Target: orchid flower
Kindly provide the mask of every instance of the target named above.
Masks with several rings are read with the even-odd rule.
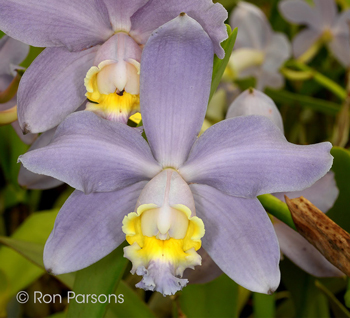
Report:
[[[0,39],[0,93],[9,90],[16,81],[19,81],[18,75],[16,70],[23,69],[22,67],[18,66],[26,57],[29,52],[29,46],[6,35]],[[7,124],[11,123],[16,132],[23,142],[29,144],[33,142],[37,135],[31,134],[24,136],[19,126],[17,119],[17,101],[16,90],[11,94],[7,94],[6,98],[2,99],[0,96],[0,124]]]
[[[158,291],[164,294],[173,294],[187,284],[187,280],[181,277],[184,270],[200,265],[201,259],[197,251],[201,246],[224,272],[239,284],[253,291],[271,294],[277,287],[280,280],[279,264],[280,254],[277,238],[271,222],[256,196],[265,193],[302,190],[321,178],[331,168],[330,142],[307,146],[289,144],[278,128],[268,119],[261,116],[238,117],[215,124],[197,138],[204,119],[210,91],[213,55],[213,43],[200,24],[184,13],[154,31],[146,44],[142,53],[140,88],[141,112],[148,143],[132,128],[117,122],[107,121],[90,112],[78,112],[71,115],[58,127],[51,143],[46,147],[29,152],[18,158],[26,168],[36,173],[52,176],[67,183],[76,189],[60,210],[53,230],[45,246],[44,261],[46,268],[55,274],[75,271],[90,265],[108,254],[126,239],[130,244],[123,252],[133,262],[132,272],[144,276],[138,286],[145,289]]]
[[[334,0],[314,0],[314,6],[310,6],[306,1],[300,0],[286,0],[279,3],[279,9],[286,20],[290,22],[308,26],[296,35],[293,41],[293,53],[296,58],[301,57],[306,52],[315,46],[317,47],[321,44],[325,43],[336,58],[343,66],[348,67],[350,64],[350,35],[349,30],[350,10],[345,11],[338,15],[336,3]]]
[[[273,223],[279,242],[281,250],[284,254],[305,271],[312,275],[320,277],[326,277],[343,276],[345,275],[334,266],[312,245],[303,237],[278,219],[274,218]],[[227,118],[231,118],[239,116],[258,115],[264,116],[270,119],[280,130],[283,134],[283,122],[279,111],[272,99],[263,93],[253,89],[244,91],[231,105],[227,114]],[[291,198],[303,196],[309,200],[323,212],[327,212],[333,205],[338,196],[339,191],[336,185],[333,172],[328,172],[325,176],[320,179],[310,187],[302,191],[277,193],[272,194],[285,203],[284,194]]]
[[[257,7],[250,3],[240,1],[232,13],[230,19],[230,24],[233,28],[238,26],[238,32],[234,50],[230,58],[227,72],[231,74],[235,78],[255,77],[257,89],[262,90],[266,87],[279,88],[283,86],[284,82],[283,76],[279,73],[279,69],[290,56],[290,45],[288,39],[284,34],[273,31],[264,13]]]
[[[139,110],[139,74],[142,49],[151,33],[161,25],[184,12],[199,22],[212,40],[215,52],[221,59],[225,54],[219,43],[227,37],[226,27],[223,22],[227,19],[227,12],[219,3],[213,4],[211,0],[171,0],[167,1],[159,0],[77,0],[73,2],[68,0],[53,0],[45,1],[45,6],[41,0],[0,0],[0,29],[11,36],[33,46],[48,47],[30,66],[23,77],[18,93],[18,116],[21,127],[25,132],[43,132],[55,127],[68,115],[73,112],[88,98],[86,109],[94,112],[104,118],[125,123],[132,114]]]

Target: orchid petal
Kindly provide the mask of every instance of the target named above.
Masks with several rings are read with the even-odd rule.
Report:
[[[121,231],[123,217],[134,210],[137,198],[146,182],[140,182],[115,192],[103,193],[94,193],[87,195],[77,190],[70,196],[61,209],[56,219],[54,228],[46,243],[44,251],[44,263],[47,270],[57,275],[58,274],[76,271],[86,267],[96,262],[111,252],[121,244],[125,238],[125,234]]]
[[[11,124],[13,128],[18,136],[24,143],[29,145],[31,144],[35,141],[38,136],[38,134],[33,134],[29,133],[24,135],[19,125],[18,120],[15,121],[11,123]]]
[[[261,194],[288,191],[298,191],[310,186],[327,173],[332,164],[333,158],[330,154],[331,144],[327,142],[306,146],[295,145],[288,142],[278,127],[265,117],[252,115],[252,116],[237,117],[223,121],[209,128],[196,142],[190,152],[188,161],[178,170],[188,183],[203,183],[211,186],[230,195],[238,196],[246,198],[253,198]]]
[[[227,113],[226,117],[227,119],[240,116],[255,115],[261,115],[266,117],[270,119],[281,131],[283,134],[283,123],[281,115],[277,107],[271,98],[263,93],[257,90],[253,89],[248,89],[239,95],[230,106]]]
[[[227,18],[227,12],[220,3],[214,3],[210,0],[173,0],[169,1],[157,0],[150,0],[147,4],[136,12],[131,18],[132,26],[130,34],[140,43],[145,44],[152,32],[160,26],[173,19],[183,12],[200,23],[200,24],[212,40],[215,52],[219,58],[223,58],[225,53],[220,44],[224,40],[227,38],[227,31],[224,22]]]
[[[316,12],[306,1],[302,0],[287,0],[279,2],[279,10],[283,16],[288,22],[298,24],[304,24],[312,26],[313,28],[321,30],[322,28],[322,21],[319,21],[319,18]]]
[[[155,161],[146,142],[138,132],[132,128],[120,123],[107,121],[90,112],[83,111],[72,114],[59,126],[51,143],[46,147],[34,150],[19,157],[19,161],[28,169],[33,172],[50,176],[65,182],[77,189],[86,193],[95,192],[107,192],[117,190],[143,180],[148,180],[162,170]]]
[[[44,2],[41,0],[0,0],[0,29],[12,37],[30,45],[40,47],[66,46],[69,51],[79,51],[103,42],[113,34],[108,15],[107,9],[103,2],[98,0],[84,1],[86,0],[76,0],[73,2],[69,0],[48,0]]]
[[[190,284],[204,284],[213,280],[223,274],[222,270],[219,268],[204,249],[203,247],[196,252],[201,256],[202,260],[201,266],[196,266],[195,270],[187,268],[184,273],[183,278],[188,279]]]
[[[13,80],[13,76],[8,74],[3,74],[1,75],[0,76],[0,92],[5,91]],[[3,111],[8,110],[16,105],[17,102],[16,97],[15,95],[12,99],[7,102],[3,103],[0,103],[0,111]]]
[[[325,0],[314,0],[315,6],[313,10],[315,11],[323,27],[330,27],[333,23],[336,18],[337,14],[337,8],[336,3],[335,1]]]
[[[291,192],[285,193],[273,193],[273,195],[285,203],[284,195],[291,199],[296,198],[303,196],[315,205],[320,210],[325,213],[333,206],[339,194],[339,191],[336,185],[334,174],[331,170],[323,177],[317,181],[310,187],[302,191]]]
[[[11,75],[15,75],[12,74],[11,65],[17,65],[21,63],[25,59],[29,52],[29,47],[28,45],[9,37],[10,36],[4,35],[0,40],[0,75],[6,74]]]
[[[114,31],[122,31],[129,32],[131,28],[131,23],[130,19],[132,15],[144,5],[148,0],[132,0],[134,1],[126,0],[103,0],[108,10],[109,18]]]
[[[206,232],[202,240],[203,246],[210,256],[215,262],[226,274],[240,285],[252,291],[263,293],[271,293],[278,287],[280,279],[279,265],[280,253],[277,238],[270,220],[260,203],[257,199],[246,199],[229,196],[209,186],[196,184],[192,184],[190,187],[193,193],[197,211],[197,215],[201,218],[206,226]]]
[[[186,15],[182,15],[160,27],[149,39],[143,51],[141,63],[140,93],[141,105],[140,104],[144,128],[151,148],[156,159],[165,167],[175,167],[181,164],[186,160],[188,153],[200,130],[204,119],[210,91],[213,56],[213,50],[211,41],[198,22]]]
[[[20,185],[30,189],[48,189],[56,187],[64,183],[63,182],[53,178],[43,175],[33,173],[25,168],[21,165],[18,177],[18,182]],[[45,147],[50,143],[54,135],[56,128],[54,128],[45,132],[38,137],[33,144],[29,149],[29,151]],[[32,135],[32,134],[28,134],[24,136]]]
[[[233,12],[230,18],[230,24],[233,28],[238,27],[237,39],[235,44],[235,48],[252,48],[263,51],[269,42],[272,35],[272,30],[270,25],[264,13],[256,6],[247,2],[241,1],[237,6]]]
[[[266,88],[264,87],[269,87],[277,89],[281,88],[284,84],[284,78],[280,73],[276,72],[272,72],[266,71],[262,69],[258,76],[257,77],[256,89],[262,91]]]
[[[271,36],[271,41],[267,47],[265,53],[265,60],[263,64],[263,69],[270,72],[274,71],[277,72],[281,66],[291,55],[291,46],[285,34],[280,33],[276,33]]]
[[[300,56],[310,47],[316,42],[321,35],[321,34],[322,33],[317,30],[313,29],[304,29],[295,36],[292,43],[293,53],[294,57],[298,58]]]
[[[342,65],[346,67],[350,66],[350,48],[349,33],[346,35],[338,35],[334,36],[330,43],[328,44],[330,49],[335,57],[337,58]]]
[[[274,226],[280,245],[282,252],[297,265],[309,274],[319,277],[339,277],[346,275],[333,265],[312,245],[303,237],[298,233],[280,221],[277,221]]]
[[[87,72],[92,65],[98,48],[96,47],[79,52],[70,52],[63,48],[47,48],[40,54],[26,71],[21,80],[18,92],[18,116],[21,127],[25,132],[42,132],[50,129],[56,126],[65,118],[79,107],[84,102],[86,90],[84,84],[84,79]]]

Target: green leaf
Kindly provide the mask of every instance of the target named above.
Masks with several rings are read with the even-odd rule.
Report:
[[[81,270],[76,273],[76,278],[73,290],[75,295],[80,294],[86,295],[89,294],[94,294],[98,296],[102,294],[107,296],[113,293],[123,274],[129,261],[123,257],[123,251],[124,243],[116,249],[114,251],[98,262],[86,268]],[[71,317],[75,318],[82,317],[103,317],[106,310],[106,306],[108,305],[108,301],[104,303],[98,301],[95,303],[86,301],[83,303],[79,303],[80,299],[78,298],[76,302],[74,298],[71,301],[68,310],[67,317]]]
[[[341,110],[340,105],[327,101],[320,99],[315,98],[308,96],[297,94],[282,90],[278,90],[280,91],[269,89],[265,89],[265,93],[276,102],[279,102],[286,105],[295,106],[295,104],[300,104],[301,106],[310,108],[310,109],[324,113],[324,114],[335,115]]]
[[[115,303],[111,303],[105,316],[107,318],[117,317],[120,318],[155,318],[154,314],[144,302],[139,297],[124,281],[120,281],[120,282],[116,291],[116,295],[123,295],[124,302]]]
[[[337,317],[350,317],[350,313],[340,302],[330,290],[318,280],[315,281],[315,286],[324,293],[324,294],[328,299],[330,303],[333,312],[336,318]]]
[[[334,158],[332,169],[334,171],[336,183],[339,190],[339,195],[335,203],[331,209],[327,212],[327,216],[328,216],[341,227],[348,232],[350,232],[350,219],[348,213],[344,213],[349,210],[350,202],[350,153],[349,151],[339,147],[332,147],[331,153]]]
[[[187,317],[237,317],[238,306],[237,302],[238,298],[238,285],[227,276],[226,275],[222,275],[213,281],[206,284],[194,285],[189,285],[183,289],[179,298],[181,310],[184,312]]]
[[[225,41],[221,43],[221,45],[225,52],[225,56],[221,61],[215,54],[213,68],[212,82],[211,87],[210,96],[209,100],[211,99],[219,84],[221,80],[223,74],[227,65],[233,49],[236,40],[237,32],[237,28],[235,28],[232,32],[230,26],[226,24],[227,29],[228,37]]]
[[[19,291],[24,289],[38,278],[44,273],[44,270],[22,256],[25,254],[29,257],[29,254],[38,252],[37,246],[32,248],[26,252],[22,251],[22,255],[7,246],[0,246],[0,259],[5,261],[0,262],[0,271],[6,276],[7,280],[6,292],[2,293],[0,292],[0,312],[5,310],[7,302]],[[52,229],[58,211],[53,211],[36,213],[27,218],[23,224],[18,228],[11,238],[18,249],[22,248],[23,244],[17,241],[25,241],[43,245],[46,241]],[[7,239],[7,244],[9,244],[11,240]]]
[[[257,293],[253,293],[253,306],[254,316],[257,317],[271,318],[275,317],[275,310],[276,312],[275,305],[275,296],[273,295],[269,295]]]
[[[290,212],[286,204],[272,195],[270,194],[264,194],[257,197],[263,206],[267,211],[268,212],[283,222],[293,229],[296,230],[296,228]]]
[[[326,296],[315,286],[315,278],[303,271],[286,258],[280,264],[282,281],[291,294],[295,307],[296,317],[323,317],[325,318],[330,317],[329,306]]]

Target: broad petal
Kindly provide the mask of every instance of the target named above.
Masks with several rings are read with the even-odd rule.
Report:
[[[256,85],[256,89],[259,90],[264,91],[265,88],[268,87],[279,89],[284,86],[284,77],[278,72],[270,72],[262,69],[260,73],[258,75],[256,81],[257,81]]]
[[[107,121],[90,112],[82,111],[70,115],[58,128],[51,143],[46,147],[34,150],[19,157],[19,161],[28,169],[33,172],[50,176],[60,180],[85,193],[96,192],[107,192],[117,190],[143,180],[148,180],[157,174],[161,169],[152,156],[149,146],[139,133],[132,128],[120,123]]]
[[[321,35],[321,34],[322,33],[315,29],[304,29],[295,36],[292,43],[293,53],[294,57],[298,58],[300,56],[310,47],[314,44]]]
[[[88,70],[92,66],[98,47],[94,47],[80,52],[70,52],[64,48],[47,48],[40,54],[26,71],[21,80],[18,92],[18,116],[21,127],[25,132],[42,132],[50,129],[56,126],[84,102],[86,90],[84,84],[84,79]]]
[[[306,1],[302,0],[287,0],[279,2],[279,10],[282,15],[288,22],[298,24],[304,24],[313,26],[315,28],[322,29],[322,25],[323,25],[322,21],[319,21],[319,18],[316,12]]]
[[[310,186],[328,172],[332,164],[333,158],[330,154],[331,144],[327,142],[306,146],[295,145],[288,142],[276,125],[263,116],[245,116],[225,120],[211,127],[201,135],[192,148],[188,160],[178,171],[188,183],[204,183],[231,195],[247,198],[253,198],[258,195],[266,193],[302,190]]]
[[[250,3],[242,1],[236,6],[230,18],[230,24],[233,28],[238,27],[237,39],[235,44],[235,48],[252,48],[263,51],[269,42],[272,35],[272,30],[270,25],[264,13],[256,6]]]
[[[28,170],[21,165],[18,177],[18,182],[20,185],[29,189],[48,189],[56,187],[64,183],[63,182],[48,176],[36,174]],[[35,141],[28,151],[31,151],[37,149],[42,148],[48,145],[51,141],[57,128],[54,128],[40,135]],[[33,134],[28,134],[24,136],[28,136]]]
[[[73,2],[69,0],[49,0],[44,2],[41,0],[0,0],[0,29],[10,36],[32,46],[43,47],[66,46],[67,50],[79,51],[103,42],[110,37],[113,33],[110,23],[107,9],[103,2],[98,0],[77,0]]]
[[[227,31],[224,22],[228,16],[227,12],[221,4],[217,3],[213,4],[212,0],[172,0],[168,1],[158,0],[150,0],[148,3],[134,14],[131,19],[132,27],[130,34],[140,43],[145,44],[152,32],[162,25],[173,19],[183,12],[200,23],[200,24],[212,40],[215,52],[219,58],[223,58],[225,53],[220,44],[224,40],[227,38]]]
[[[194,196],[198,216],[202,219],[206,228],[206,232],[202,240],[203,246],[210,256],[221,269],[224,272],[240,285],[255,292],[266,293],[271,293],[278,288],[280,277],[279,266],[280,253],[277,238],[270,220],[260,203],[257,199],[246,199],[229,196],[209,186],[196,184],[189,185]]]
[[[0,92],[1,92],[7,89],[13,79],[13,76],[8,74],[4,74],[0,75]],[[9,101],[4,103],[0,103],[0,111],[4,111],[9,109],[15,106],[17,102],[17,97],[15,96]]]
[[[6,35],[0,39],[0,75],[4,74],[13,75],[12,72],[11,65],[17,65],[21,63],[25,59],[29,52],[29,46]]]
[[[39,134],[33,134],[29,133],[24,135],[19,125],[18,120],[15,121],[11,123],[11,124],[18,136],[24,143],[29,145],[31,144],[37,139],[38,135]]]
[[[213,280],[223,274],[222,270],[219,268],[204,249],[205,248],[200,248],[197,253],[202,257],[202,262],[201,266],[197,266],[194,270],[187,268],[184,273],[183,278],[187,278],[190,284],[204,284]]]
[[[302,191],[277,193],[273,193],[273,195],[282,201],[285,202],[284,194],[291,199],[303,196],[311,202],[318,208],[325,213],[333,206],[339,194],[339,191],[335,181],[334,174],[331,170],[323,177],[317,181],[310,187]]]
[[[279,221],[273,224],[279,241],[280,247],[283,253],[298,266],[311,275],[319,277],[340,277],[346,275],[329,262],[318,250],[299,234],[283,223]]]
[[[343,66],[348,67],[350,64],[350,46],[349,33],[346,35],[336,35],[328,45],[333,54],[339,61]]]
[[[323,0],[314,0],[315,5],[314,9],[323,27],[330,27],[333,23],[336,18],[337,12],[337,8],[336,3],[335,1]]]
[[[230,106],[227,113],[226,117],[227,119],[236,117],[240,116],[255,115],[259,115],[264,116],[268,118],[280,129],[283,134],[283,130],[284,131],[282,118],[280,113],[277,107],[271,98],[260,91],[253,89],[248,89],[239,95],[233,102]]]
[[[126,0],[103,0],[108,10],[109,18],[111,22],[112,27],[114,31],[124,31],[128,33],[131,28],[131,23],[130,19],[132,15],[146,3],[147,3],[147,0],[132,0],[134,1]]]
[[[94,263],[110,253],[125,240],[125,235],[122,231],[122,221],[125,215],[134,210],[137,198],[146,182],[140,182],[114,192],[102,193],[94,193],[87,195],[79,191],[75,191],[66,202],[61,209],[56,219],[54,228],[46,243],[44,251],[44,263],[47,270],[57,275],[82,269]]]
[[[267,71],[272,72],[277,72],[285,61],[291,56],[291,45],[288,39],[285,34],[280,33],[276,33],[271,36],[271,40],[266,49],[265,54],[265,60],[263,64],[263,68]]]
[[[165,167],[177,167],[186,160],[188,153],[200,130],[204,119],[210,89],[213,58],[213,50],[211,41],[198,22],[186,15],[178,17],[159,28],[149,39],[143,51],[141,62],[140,95],[142,102],[140,106],[145,132],[154,155],[157,160]]]

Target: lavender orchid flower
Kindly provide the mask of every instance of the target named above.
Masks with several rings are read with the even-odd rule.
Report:
[[[280,11],[287,21],[308,26],[300,32],[293,40],[293,55],[298,58],[310,49],[323,43],[327,43],[328,48],[344,67],[350,66],[350,35],[349,30],[350,10],[345,11],[338,15],[337,12],[336,2],[333,0],[314,0],[314,7],[310,6],[306,1],[300,0],[286,0],[279,3]]]
[[[228,67],[228,71],[233,77],[244,78],[252,76],[256,78],[256,85],[257,89],[262,90],[266,87],[279,88],[283,86],[284,82],[283,76],[279,73],[279,69],[286,60],[290,57],[291,51],[290,45],[288,39],[284,34],[273,31],[264,13],[256,6],[247,2],[241,1],[233,11],[230,18],[230,25],[233,27],[238,27],[238,32],[234,50],[231,56]]]
[[[16,78],[17,74],[16,69],[23,69],[18,65],[25,59],[29,52],[29,46],[6,35],[0,39],[0,92],[5,92],[12,85],[10,84],[19,79]],[[23,142],[28,144],[32,143],[37,136],[34,134],[24,135],[20,129],[17,119],[17,97],[14,91],[13,97],[9,100],[5,99],[0,101],[0,120],[1,124],[7,124],[11,123],[16,132]]]
[[[310,274],[319,277],[330,277],[343,276],[345,275],[325,259],[325,258],[318,250],[299,234],[280,221],[275,218],[273,224],[279,241],[282,252],[296,264]],[[283,125],[282,118],[278,109],[272,99],[263,93],[253,89],[249,89],[242,93],[231,105],[227,114],[227,118],[231,118],[239,116],[256,115],[264,116],[268,118],[283,132]],[[320,209],[326,213],[333,205],[338,196],[339,191],[336,185],[333,172],[328,172],[325,176],[320,179],[310,187],[302,191],[277,193],[272,194],[284,202],[284,194],[291,198],[303,196],[308,199]]]
[[[18,94],[18,116],[21,127],[25,132],[43,132],[55,127],[68,115],[73,112],[88,98],[86,109],[94,112],[107,119],[124,122],[139,109],[139,76],[141,52],[150,34],[161,25],[174,18],[183,11],[200,23],[213,42],[215,52],[221,59],[225,54],[219,43],[228,36],[224,22],[227,18],[227,12],[221,5],[210,0],[172,0],[168,1],[158,0],[75,0],[73,4],[70,0],[48,0],[44,6],[41,0],[0,0],[0,29],[11,36],[31,45],[48,48],[33,62],[23,77]]]
[[[105,120],[89,112],[80,112],[70,115],[58,128],[51,143],[46,147],[24,154],[19,159],[27,169],[62,180],[76,189],[61,209],[44,250],[44,260],[46,268],[56,274],[79,270],[97,261],[115,249],[124,239],[121,226],[130,245],[123,250],[133,264],[132,271],[144,276],[137,286],[171,295],[186,285],[187,281],[181,277],[184,270],[200,264],[201,258],[197,252],[201,245],[220,268],[240,285],[257,292],[270,293],[276,289],[280,279],[279,264],[280,254],[277,238],[271,222],[256,196],[265,193],[302,190],[326,174],[331,166],[330,143],[302,146],[290,144],[270,120],[261,116],[239,117],[223,121],[213,126],[197,139],[205,115],[211,84],[213,49],[213,43],[200,24],[187,15],[182,14],[154,31],[146,44],[142,55],[140,88],[141,112],[148,143],[134,129],[122,124]]]

